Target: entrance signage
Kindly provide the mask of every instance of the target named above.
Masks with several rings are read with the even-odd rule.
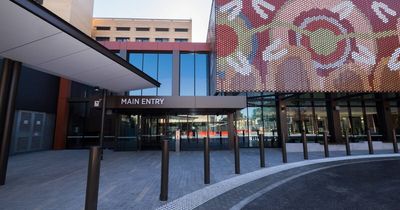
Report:
[[[242,96],[108,96],[107,99],[106,109],[131,109],[135,110],[152,109],[166,109],[170,110],[177,109],[185,109],[190,110],[203,109],[212,109],[216,110],[221,109],[240,109],[245,108],[247,104],[246,97]],[[94,98],[92,103],[95,109],[101,106],[101,102],[98,98]]]
[[[121,105],[163,105],[165,99],[163,98],[121,98]]]

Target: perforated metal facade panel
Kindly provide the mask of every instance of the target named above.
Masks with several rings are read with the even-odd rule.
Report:
[[[215,18],[216,92],[251,92],[260,91],[283,92],[392,92],[400,90],[400,64],[399,60],[400,50],[399,40],[400,30],[400,5],[397,1],[389,0],[279,0],[216,0],[214,9],[216,13]]]

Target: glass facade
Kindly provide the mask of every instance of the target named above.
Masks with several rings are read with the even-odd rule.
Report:
[[[324,93],[307,93],[303,94],[289,94],[285,95],[287,132],[288,136],[288,142],[301,142],[301,133],[304,131],[311,142],[321,142],[323,132],[329,130],[329,125],[334,122],[328,121],[327,104],[327,99]],[[340,131],[343,139],[346,131],[348,133],[352,142],[365,141],[367,137],[367,129],[371,130],[372,140],[384,141],[383,137],[382,122],[381,118],[378,114],[377,100],[374,94],[367,94],[359,97],[355,97],[350,94],[338,94],[337,106],[339,116]],[[268,146],[278,146],[276,145],[271,145],[277,136],[277,124],[276,107],[275,103],[276,99],[274,93],[246,93],[248,101],[248,107],[240,111],[237,115],[236,130],[237,134],[241,140],[241,146],[246,147],[257,147],[258,143],[257,134],[263,134],[268,141]],[[393,128],[399,131],[399,103],[398,94],[391,96],[395,101],[390,102],[391,118],[393,124]],[[385,97],[390,97],[388,93]]]
[[[204,53],[181,53],[180,56],[180,96],[207,96],[209,91],[208,92],[209,86],[209,78],[208,74],[209,70],[209,55]]]
[[[129,54],[129,62],[133,65],[145,72],[145,73],[159,81],[162,85],[158,88],[153,88],[140,90],[130,91],[130,95],[135,96],[172,96],[172,53],[149,53],[137,52],[133,52]]]
[[[288,136],[287,143],[301,143],[301,134],[305,132],[310,142],[322,142],[322,135],[324,131],[328,131],[333,123],[329,111],[330,103],[334,103],[338,128],[342,139],[347,131],[352,142],[365,141],[367,136],[367,129],[371,131],[374,140],[383,140],[386,125],[379,114],[378,97],[382,95],[390,100],[390,113],[394,128],[399,131],[399,104],[400,98],[399,94],[351,94],[339,93],[335,94],[315,93],[298,93],[247,92],[243,93],[220,93],[221,96],[228,95],[241,95],[247,97],[247,107],[236,113],[233,129],[239,137],[240,147],[258,147],[258,134],[264,135],[267,147],[278,147],[278,120],[276,104],[278,95],[284,99],[286,120],[285,131]],[[216,115],[212,112],[207,115],[198,115],[180,112],[173,114],[157,114],[143,114],[109,113],[106,117],[105,143],[117,150],[159,149],[161,139],[166,138],[171,139],[171,149],[179,138],[182,150],[202,149],[202,142],[207,133],[207,125],[210,130],[211,146],[216,149],[229,149],[228,132],[228,115]],[[178,83],[180,96],[205,96],[210,95],[210,70],[209,53],[181,52],[175,55],[179,56],[179,69],[173,69],[174,54],[170,52],[156,52],[152,51],[140,52],[128,52],[129,62],[160,82],[161,87],[133,91],[129,91],[131,96],[173,96],[172,84]],[[98,136],[98,123],[88,123],[92,122],[99,122],[100,110],[92,110],[87,103],[72,103],[69,128],[70,142],[74,140],[82,141],[81,146],[94,144]],[[86,98],[91,95],[97,95],[90,89],[72,85],[72,97],[81,97]],[[174,71],[179,71],[180,78],[173,78]],[[335,96],[331,100],[330,95]]]

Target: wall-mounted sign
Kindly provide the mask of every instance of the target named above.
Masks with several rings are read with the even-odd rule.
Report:
[[[164,97],[156,96],[108,96],[106,109],[188,109],[192,110],[197,109],[241,109],[246,107],[246,97],[242,96],[202,96],[198,97],[192,96],[162,96]],[[98,98],[93,99],[93,104],[94,108],[100,108],[102,103]]]
[[[120,104],[123,105],[163,105],[165,100],[165,98],[121,98],[120,100]]]

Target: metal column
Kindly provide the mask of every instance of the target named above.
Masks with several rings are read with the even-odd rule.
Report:
[[[239,144],[239,140],[238,135],[235,135],[234,140],[234,151],[235,167],[235,174],[240,174],[240,159]]]
[[[160,201],[167,201],[168,199],[168,193],[169,173],[169,150],[168,145],[169,141],[166,139],[165,138],[162,142],[162,154],[161,173],[161,184]]]
[[[85,206],[85,210],[95,210],[97,209],[98,197],[99,186],[100,172],[100,168],[101,148],[98,146],[94,146],[96,147],[91,147],[90,152],[88,168],[87,182],[86,193]]]
[[[371,132],[369,129],[367,132],[367,138],[368,144],[369,154],[374,154],[374,152],[372,140]]]
[[[392,134],[393,132],[393,147],[394,153],[399,153],[398,149],[397,138],[396,133],[396,129],[393,129]]]
[[[308,160],[308,152],[307,137],[305,132],[303,130],[302,135],[303,151],[305,161],[306,160]]]
[[[2,129],[0,145],[0,186],[5,184],[7,169],[11,138],[14,119],[15,108],[15,104],[18,86],[18,83],[21,70],[21,62],[12,62],[12,70],[8,67],[9,68],[4,69],[6,72],[3,72],[3,76],[7,76],[7,70],[9,71],[11,70],[11,81],[8,89],[6,86],[4,91],[5,93],[9,91],[8,98],[4,101],[7,102],[4,117],[4,124],[0,129]],[[4,65],[6,68],[10,63]],[[3,98],[0,99],[3,101]],[[5,62],[7,63],[7,59]],[[3,83],[3,78],[2,81]]]
[[[351,151],[350,146],[349,136],[347,131],[345,131],[345,141],[346,155],[349,156],[351,155]]]
[[[286,141],[288,138],[287,119],[286,106],[283,100],[283,96],[281,95],[277,95],[275,99],[276,108],[277,128],[277,132],[279,144],[282,148],[282,155],[283,163],[287,163],[287,161]]]
[[[259,142],[260,158],[260,167],[263,168],[265,167],[265,153],[264,149],[265,151],[264,144],[264,138],[263,134],[259,134]]]
[[[204,137],[204,183],[206,184],[210,184],[210,158],[209,143],[210,139],[209,138],[209,117],[207,114],[207,137]]]
[[[104,133],[105,115],[106,110],[106,106],[107,100],[106,102],[107,96],[107,90],[103,89],[102,94],[103,97],[102,102],[102,108],[101,119],[100,136],[99,141],[99,145],[101,149],[101,160],[103,160],[103,149]]]
[[[325,157],[329,157],[329,153],[328,138],[328,133],[326,130],[323,134],[324,140],[324,147]]]
[[[0,80],[0,136],[2,135],[4,127],[5,114],[7,110],[7,104],[9,92],[9,87],[11,80],[12,73],[11,69],[12,65],[12,61],[8,59],[4,59],[2,69],[3,69]]]

